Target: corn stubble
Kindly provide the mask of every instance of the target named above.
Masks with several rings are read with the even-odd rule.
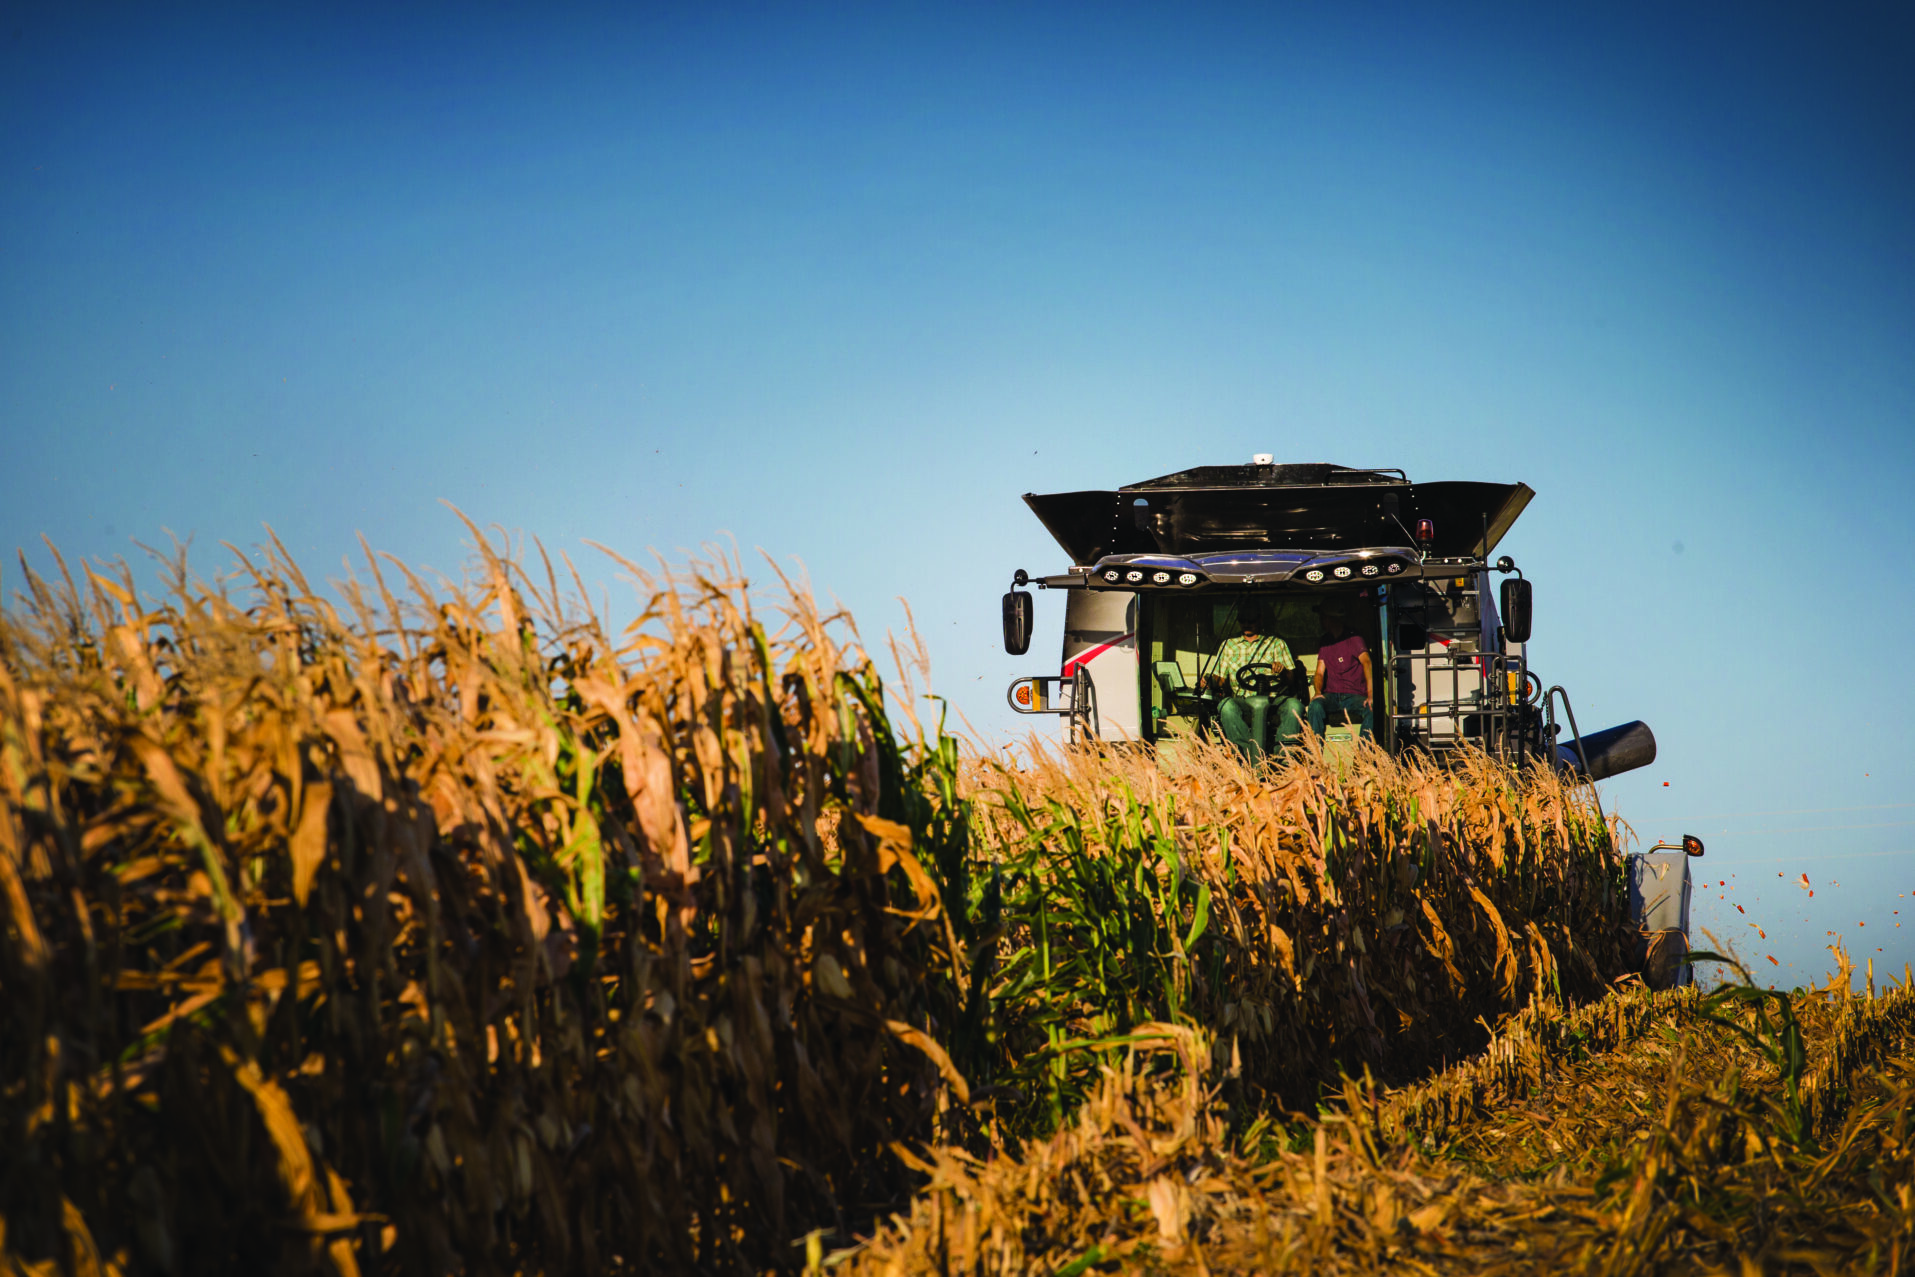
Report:
[[[1608,991],[1627,963],[1616,827],[1551,773],[1308,756],[1270,773],[1199,745],[1169,768],[1135,752],[1043,749],[979,756],[911,714],[913,661],[890,699],[852,629],[790,588],[767,626],[731,562],[640,572],[641,618],[615,637],[540,558],[531,573],[473,530],[482,558],[468,585],[428,587],[395,561],[368,556],[369,582],[320,595],[276,543],[225,587],[197,583],[180,560],[162,601],[141,601],[124,569],[36,579],[0,626],[0,1141],[0,1261],[29,1272],[761,1270],[821,1264],[826,1248],[870,1237],[839,1260],[876,1271],[1450,1265],[1487,1236],[1508,1256],[1595,1256],[1606,1238],[1669,1247],[1695,1226],[1667,1213],[1722,1148],[1788,1120],[1765,1194],[1815,1156],[1907,1158],[1888,1098],[1909,996],[1786,1005]],[[1675,1042],[1715,1071],[1707,1088],[1663,1084]],[[1545,1097],[1583,1085],[1572,1140]],[[1607,1086],[1637,1117],[1603,1127]],[[1581,1162],[1544,1165],[1553,1144],[1584,1151]]]
[[[851,1274],[1160,1272],[1759,1273],[1905,1272],[1915,1249],[1915,982],[1851,997],[1845,973],[1827,987],[1782,996],[1735,983],[1710,996],[1634,989],[1573,1011],[1539,1005],[1497,1035],[1481,1058],[1394,1093],[1352,1079],[1317,1118],[1294,1120],[1252,1149],[1231,1126],[1217,1093],[1198,1082],[1207,1046],[1196,1033],[1152,1048],[1182,1068],[1150,1070],[1141,1051],[1105,1073],[1066,1129],[1012,1157],[986,1161],[949,1147],[925,1154],[926,1189],[864,1244],[837,1257]]]

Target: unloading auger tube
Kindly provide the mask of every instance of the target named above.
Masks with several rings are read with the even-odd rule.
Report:
[[[1062,717],[1071,741],[1133,742],[1168,757],[1200,737],[1226,740],[1254,761],[1279,756],[1302,732],[1320,724],[1325,754],[1336,759],[1366,735],[1385,750],[1444,758],[1470,746],[1516,765],[1539,757],[1591,783],[1653,762],[1657,744],[1640,720],[1582,735],[1562,686],[1547,686],[1529,667],[1532,585],[1508,555],[1490,558],[1535,494],[1526,484],[1467,481],[1412,482],[1402,470],[1280,463],[1261,453],[1248,465],[1201,466],[1113,489],[1025,495],[1025,502],[1069,559],[1063,571],[1034,577],[1019,568],[1003,601],[1004,645],[1012,656],[1028,652],[1037,616],[1031,587],[1063,593],[1064,606],[1060,672],[1015,679],[1006,694],[1014,712]],[[1295,667],[1287,682],[1273,662],[1243,675],[1242,654],[1288,650]],[[1687,933],[1686,889],[1677,930]]]

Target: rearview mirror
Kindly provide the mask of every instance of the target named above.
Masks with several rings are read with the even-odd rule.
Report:
[[[1504,579],[1501,586],[1500,605],[1502,625],[1506,641],[1519,644],[1529,642],[1532,629],[1532,605],[1531,582],[1522,578]]]
[[[1003,636],[1006,653],[1015,656],[1025,655],[1029,647],[1034,621],[1034,601],[1029,591],[1013,590],[1003,595]]]

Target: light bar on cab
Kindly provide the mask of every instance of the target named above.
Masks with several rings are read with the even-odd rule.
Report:
[[[1234,588],[1263,588],[1292,582],[1313,585],[1377,581],[1405,574],[1421,562],[1415,549],[1387,546],[1321,554],[1300,550],[1218,552],[1185,557],[1153,554],[1127,554],[1104,557],[1088,570],[1089,584],[1099,588],[1137,589],[1211,587]]]
[[[1315,556],[1295,576],[1307,584],[1330,584],[1378,579],[1399,576],[1414,564],[1410,551],[1397,549],[1359,551],[1349,554]]]
[[[1193,565],[1182,559],[1141,558],[1099,563],[1091,572],[1093,582],[1100,585],[1133,588],[1149,586],[1189,588],[1202,583],[1204,578]]]

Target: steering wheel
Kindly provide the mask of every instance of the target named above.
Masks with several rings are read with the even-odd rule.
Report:
[[[1255,695],[1272,696],[1277,693],[1280,676],[1271,662],[1247,663],[1236,672],[1235,680],[1240,689]]]

